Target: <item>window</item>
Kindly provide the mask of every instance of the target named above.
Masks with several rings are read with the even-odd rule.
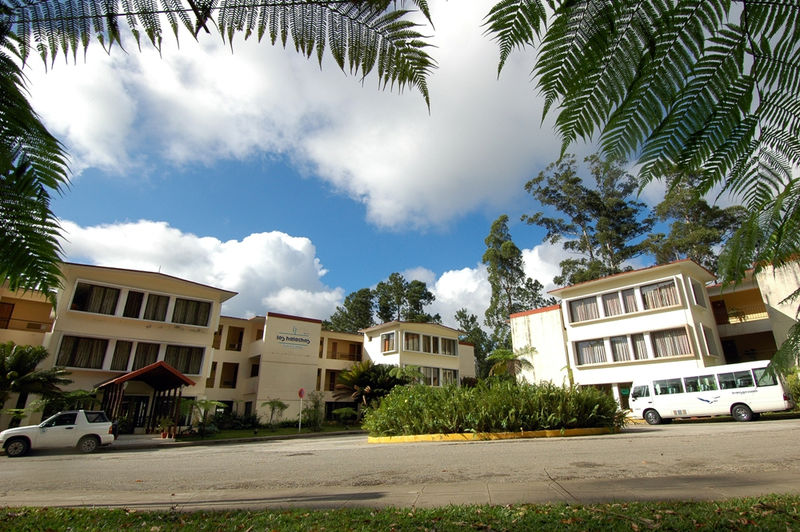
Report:
[[[169,303],[169,297],[164,295],[148,294],[147,302],[145,308],[143,319],[155,321],[165,321],[166,319],[167,308]]]
[[[618,293],[616,292],[609,294],[604,294],[602,298],[604,310],[606,316],[614,316],[618,315],[623,314],[623,306]]]
[[[116,371],[127,371],[128,366],[133,343],[129,341],[117,340],[115,346],[110,369]]]
[[[182,373],[196,375],[200,374],[202,366],[204,351],[203,347],[167,345],[164,361],[171,366]]]
[[[217,365],[217,361],[212,361],[209,377],[206,380],[206,388],[213,388],[215,384]]]
[[[260,359],[257,360],[252,362],[251,363],[250,378],[256,377],[258,377],[260,372]]]
[[[239,363],[233,363],[223,362],[222,366],[220,388],[227,388],[231,389],[236,388],[238,377],[238,371]]]
[[[83,368],[98,369],[102,368],[105,355],[108,345],[108,339],[89,338],[72,336],[63,336],[56,365]]]
[[[431,336],[431,353],[438,353],[439,351],[439,347],[440,341],[439,337],[435,336]]]
[[[441,381],[443,386],[459,382],[458,381],[458,370],[450,369],[441,369]]]
[[[421,367],[420,369],[423,375],[422,383],[431,386],[439,386],[439,368],[427,367]]]
[[[441,354],[453,356],[457,355],[456,348],[456,341],[457,340],[453,339],[441,338]]]
[[[691,354],[691,349],[689,343],[687,334],[685,329],[672,329],[668,330],[651,332],[651,338],[654,355],[657,358]]]
[[[706,345],[708,354],[711,356],[719,356],[719,351],[718,351],[714,336],[710,328],[706,326],[701,324],[702,329]]]
[[[636,300],[635,290],[631,288],[631,289],[624,290],[621,292],[624,305],[625,312],[628,313],[637,311],[638,309],[637,298]]]
[[[631,337],[633,348],[634,360],[643,360],[648,358],[646,344],[644,335],[641,333],[631,335]]]
[[[211,308],[211,302],[184,299],[182,298],[176,298],[172,319],[172,323],[178,323],[202,326],[204,327],[208,325]]]
[[[115,313],[120,291],[119,289],[79,282],[76,287],[72,302],[71,309],[80,311],[112,315]]]
[[[77,418],[77,413],[66,413],[60,414],[54,417],[49,419],[45,422],[43,424],[44,427],[67,426],[75,425]]]
[[[776,386],[778,383],[778,381],[774,371],[770,366],[765,368],[755,368],[753,371],[755,375],[756,381],[757,386],[761,387],[766,386]]]
[[[693,279],[690,279],[690,282],[695,303],[700,306],[708,308],[705,299],[703,286],[697,281]]]
[[[655,395],[661,395],[678,394],[683,393],[683,389],[681,379],[677,378],[673,379],[656,380],[653,383]]]
[[[244,334],[244,328],[239,327],[229,326],[227,335],[226,344],[226,349],[230,351],[241,351]]]
[[[602,363],[606,363],[606,355],[603,341],[598,339],[578,342],[576,344],[576,348],[578,360],[578,365]]]
[[[569,304],[570,310],[571,322],[579,322],[599,318],[599,314],[597,306],[597,299],[593,296],[587,298],[571,301]]]
[[[628,340],[627,336],[620,336],[616,337],[612,337],[610,340],[613,360],[616,362],[627,361],[631,360],[628,344]]]
[[[631,397],[634,399],[645,397],[649,397],[650,395],[649,387],[645,385],[639,386],[634,387],[631,393]]]
[[[670,280],[640,287],[645,309],[653,309],[677,305],[680,303],[674,280]]]
[[[428,353],[432,353],[431,340],[431,336],[427,335],[423,335],[422,338],[422,351]]]
[[[752,375],[749,371],[736,371],[738,372],[721,373],[718,375],[719,385],[720,389],[728,389],[753,387],[754,383]]]
[[[381,338],[382,352],[387,352],[395,350],[395,335],[394,331],[389,333],[385,333],[381,334]]]
[[[687,393],[705,391],[712,391],[717,389],[716,383],[713,375],[704,375],[702,376],[684,378],[685,389]]]
[[[404,332],[404,349],[414,351],[420,351],[420,334],[418,333]]]
[[[144,293],[136,291],[129,291],[127,297],[123,313],[123,317],[134,318],[139,318],[144,297]]]
[[[132,370],[140,369],[157,361],[158,354],[160,346],[159,344],[139,342],[136,348]]]

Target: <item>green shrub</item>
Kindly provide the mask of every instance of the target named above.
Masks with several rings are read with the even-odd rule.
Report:
[[[795,369],[794,372],[786,376],[787,391],[791,394],[792,397],[795,402],[795,409],[800,409],[800,370]]]
[[[603,391],[590,387],[559,387],[549,383],[530,385],[496,380],[492,382],[482,382],[472,388],[452,386],[434,387],[419,385],[395,387],[378,408],[369,410],[365,415],[363,427],[373,436],[479,432],[508,432],[597,427],[622,428],[626,416],[613,398]]]

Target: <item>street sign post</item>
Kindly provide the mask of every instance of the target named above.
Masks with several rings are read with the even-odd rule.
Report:
[[[304,395],[305,397],[305,392],[304,388],[300,388],[298,391],[298,396],[300,399],[300,413],[298,419],[299,419],[298,424],[298,432],[301,432],[302,424],[303,401]]]

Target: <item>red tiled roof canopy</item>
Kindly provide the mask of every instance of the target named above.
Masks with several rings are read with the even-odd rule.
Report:
[[[128,381],[134,380],[144,382],[156,390],[164,390],[173,389],[182,386],[191,386],[196,383],[190,379],[164,361],[159,361],[149,365],[102,383],[98,385],[98,388],[116,384],[121,384]]]

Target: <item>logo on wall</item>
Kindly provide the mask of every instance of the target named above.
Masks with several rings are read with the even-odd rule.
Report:
[[[291,332],[279,332],[276,336],[278,343],[287,348],[297,349],[305,347],[311,344],[310,336],[308,333],[298,332],[297,327],[293,327]]]

